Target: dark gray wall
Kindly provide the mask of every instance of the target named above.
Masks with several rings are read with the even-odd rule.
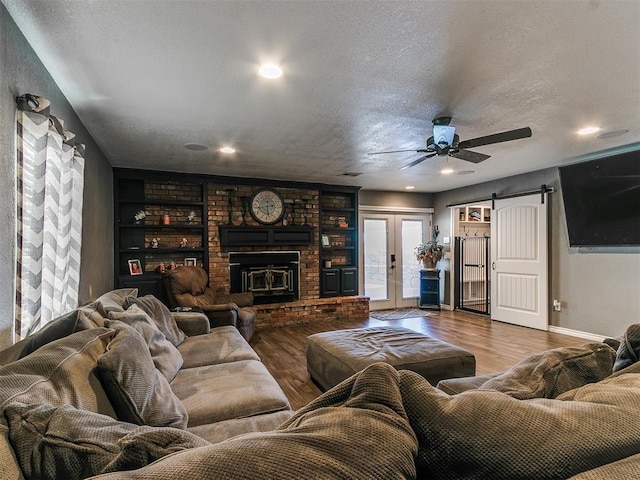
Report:
[[[434,222],[440,226],[441,236],[451,236],[451,212],[447,205],[487,198],[493,193],[501,194],[516,193],[540,188],[543,184],[554,187],[557,192],[550,194],[550,283],[549,300],[558,299],[562,301],[562,312],[555,312],[550,308],[550,324],[557,327],[607,336],[620,336],[629,324],[640,322],[640,296],[638,290],[640,283],[640,253],[584,253],[569,248],[557,167],[539,171],[436,194],[434,208]]]
[[[359,205],[363,206],[379,206],[403,208],[420,208],[431,207],[433,202],[433,194],[427,193],[397,192],[389,191],[361,190],[359,194]]]
[[[0,349],[12,344],[13,302],[13,293],[15,273],[14,249],[15,245],[15,150],[15,97],[25,93],[37,94],[48,98],[52,103],[51,112],[65,121],[65,128],[76,133],[78,141],[86,145],[82,256],[80,302],[86,301],[112,288],[113,280],[113,226],[112,173],[111,166],[84,127],[60,90],[14,23],[4,6],[0,4],[0,169],[0,240],[0,264],[4,269],[4,274],[0,275]]]

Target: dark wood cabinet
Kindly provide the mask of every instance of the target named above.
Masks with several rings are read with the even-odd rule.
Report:
[[[427,309],[440,310],[440,280],[439,276],[440,272],[439,270],[424,270],[420,270],[420,285],[419,308]]]
[[[320,235],[321,297],[340,296],[358,295],[358,187],[337,187],[320,190],[319,213]],[[332,288],[322,288],[326,282]],[[332,263],[330,268],[324,268],[328,262]]]
[[[194,175],[121,169],[114,169],[114,283],[117,288],[135,287],[139,289],[139,295],[152,294],[162,299],[163,295],[160,281],[162,267],[178,266],[190,263],[208,268],[208,239],[207,184],[204,178]],[[130,266],[133,261],[139,265],[141,273],[132,272]]]

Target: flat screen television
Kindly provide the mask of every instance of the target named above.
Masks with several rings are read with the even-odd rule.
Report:
[[[561,187],[570,246],[581,247],[640,246],[640,149],[581,163],[559,167]]]

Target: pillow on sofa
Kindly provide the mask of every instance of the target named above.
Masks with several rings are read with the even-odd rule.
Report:
[[[208,442],[193,434],[179,429],[141,426],[115,420],[110,417],[78,409],[68,405],[61,406],[13,404],[6,408],[5,413],[10,429],[10,440],[25,478],[58,479],[84,478],[102,473],[140,468],[168,454],[191,448],[206,446]]]
[[[95,327],[88,319],[77,309],[60,316],[48,323],[43,327],[28,337],[24,347],[19,357],[20,359],[33,352],[42,346],[56,340],[67,336],[77,331],[80,331]]]
[[[621,370],[640,360],[640,324],[634,324],[628,327],[616,353],[616,358],[613,369],[613,373]]]
[[[130,297],[136,298],[138,295],[138,288],[123,288],[121,289],[112,290],[103,294],[94,301],[94,302],[99,313],[105,318],[107,318],[109,313],[113,311],[118,312],[122,312],[127,308],[122,306],[126,299]]]
[[[533,355],[521,361],[502,374],[489,380],[481,385],[478,389],[487,389],[500,391],[518,399],[545,398],[554,398],[567,391],[591,383],[598,382],[611,374],[615,357],[615,350],[603,343],[591,343],[580,346],[557,348]]]
[[[115,324],[116,334],[108,346],[108,350],[98,358],[97,365],[102,384],[114,408],[119,419],[139,425],[164,426],[186,429],[188,418],[187,411],[181,402],[173,393],[166,378],[156,369],[144,339],[141,334],[127,325],[120,322]]]
[[[185,340],[186,336],[178,327],[175,320],[166,306],[152,294],[137,298],[131,297],[127,297],[124,302],[123,306],[125,310],[134,304],[138,306],[154,320],[160,330],[173,345],[177,347]]]
[[[392,479],[415,478],[416,439],[406,419],[398,386],[398,372],[387,364],[376,364],[356,374],[298,411],[294,416],[275,431],[241,435],[210,446],[180,452],[135,471],[113,473],[100,477],[108,479],[172,479],[207,480],[212,478],[249,480],[314,478],[321,479]]]
[[[0,368],[0,413],[7,404],[15,402],[57,405],[69,404],[79,408],[109,415],[116,415],[95,372],[98,357],[104,353],[115,332],[105,328],[93,328],[72,334],[43,346],[28,356]]]
[[[550,479],[568,478],[576,474],[626,457],[640,451],[640,403],[638,399],[640,375],[628,374],[610,378],[571,391],[573,400],[545,399],[518,400],[497,391],[473,390],[450,396],[437,390],[419,375],[409,371],[400,371],[399,375],[403,402],[410,422],[418,438],[419,449],[416,461],[419,478],[513,479],[517,478]]]
[[[111,329],[115,321],[120,321],[130,326],[139,332],[145,340],[155,366],[165,377],[169,382],[174,378],[183,364],[183,357],[176,347],[166,339],[165,335],[160,331],[155,323],[144,311],[134,304],[124,312],[110,312],[109,315],[110,320],[106,320],[106,326]]]

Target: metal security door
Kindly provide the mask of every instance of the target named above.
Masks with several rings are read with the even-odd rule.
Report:
[[[457,267],[456,276],[457,280],[456,287],[456,303],[454,307],[483,314],[490,314],[490,271],[488,267],[490,263],[490,237],[477,237],[456,237],[456,246],[455,250],[458,256],[455,263]]]

